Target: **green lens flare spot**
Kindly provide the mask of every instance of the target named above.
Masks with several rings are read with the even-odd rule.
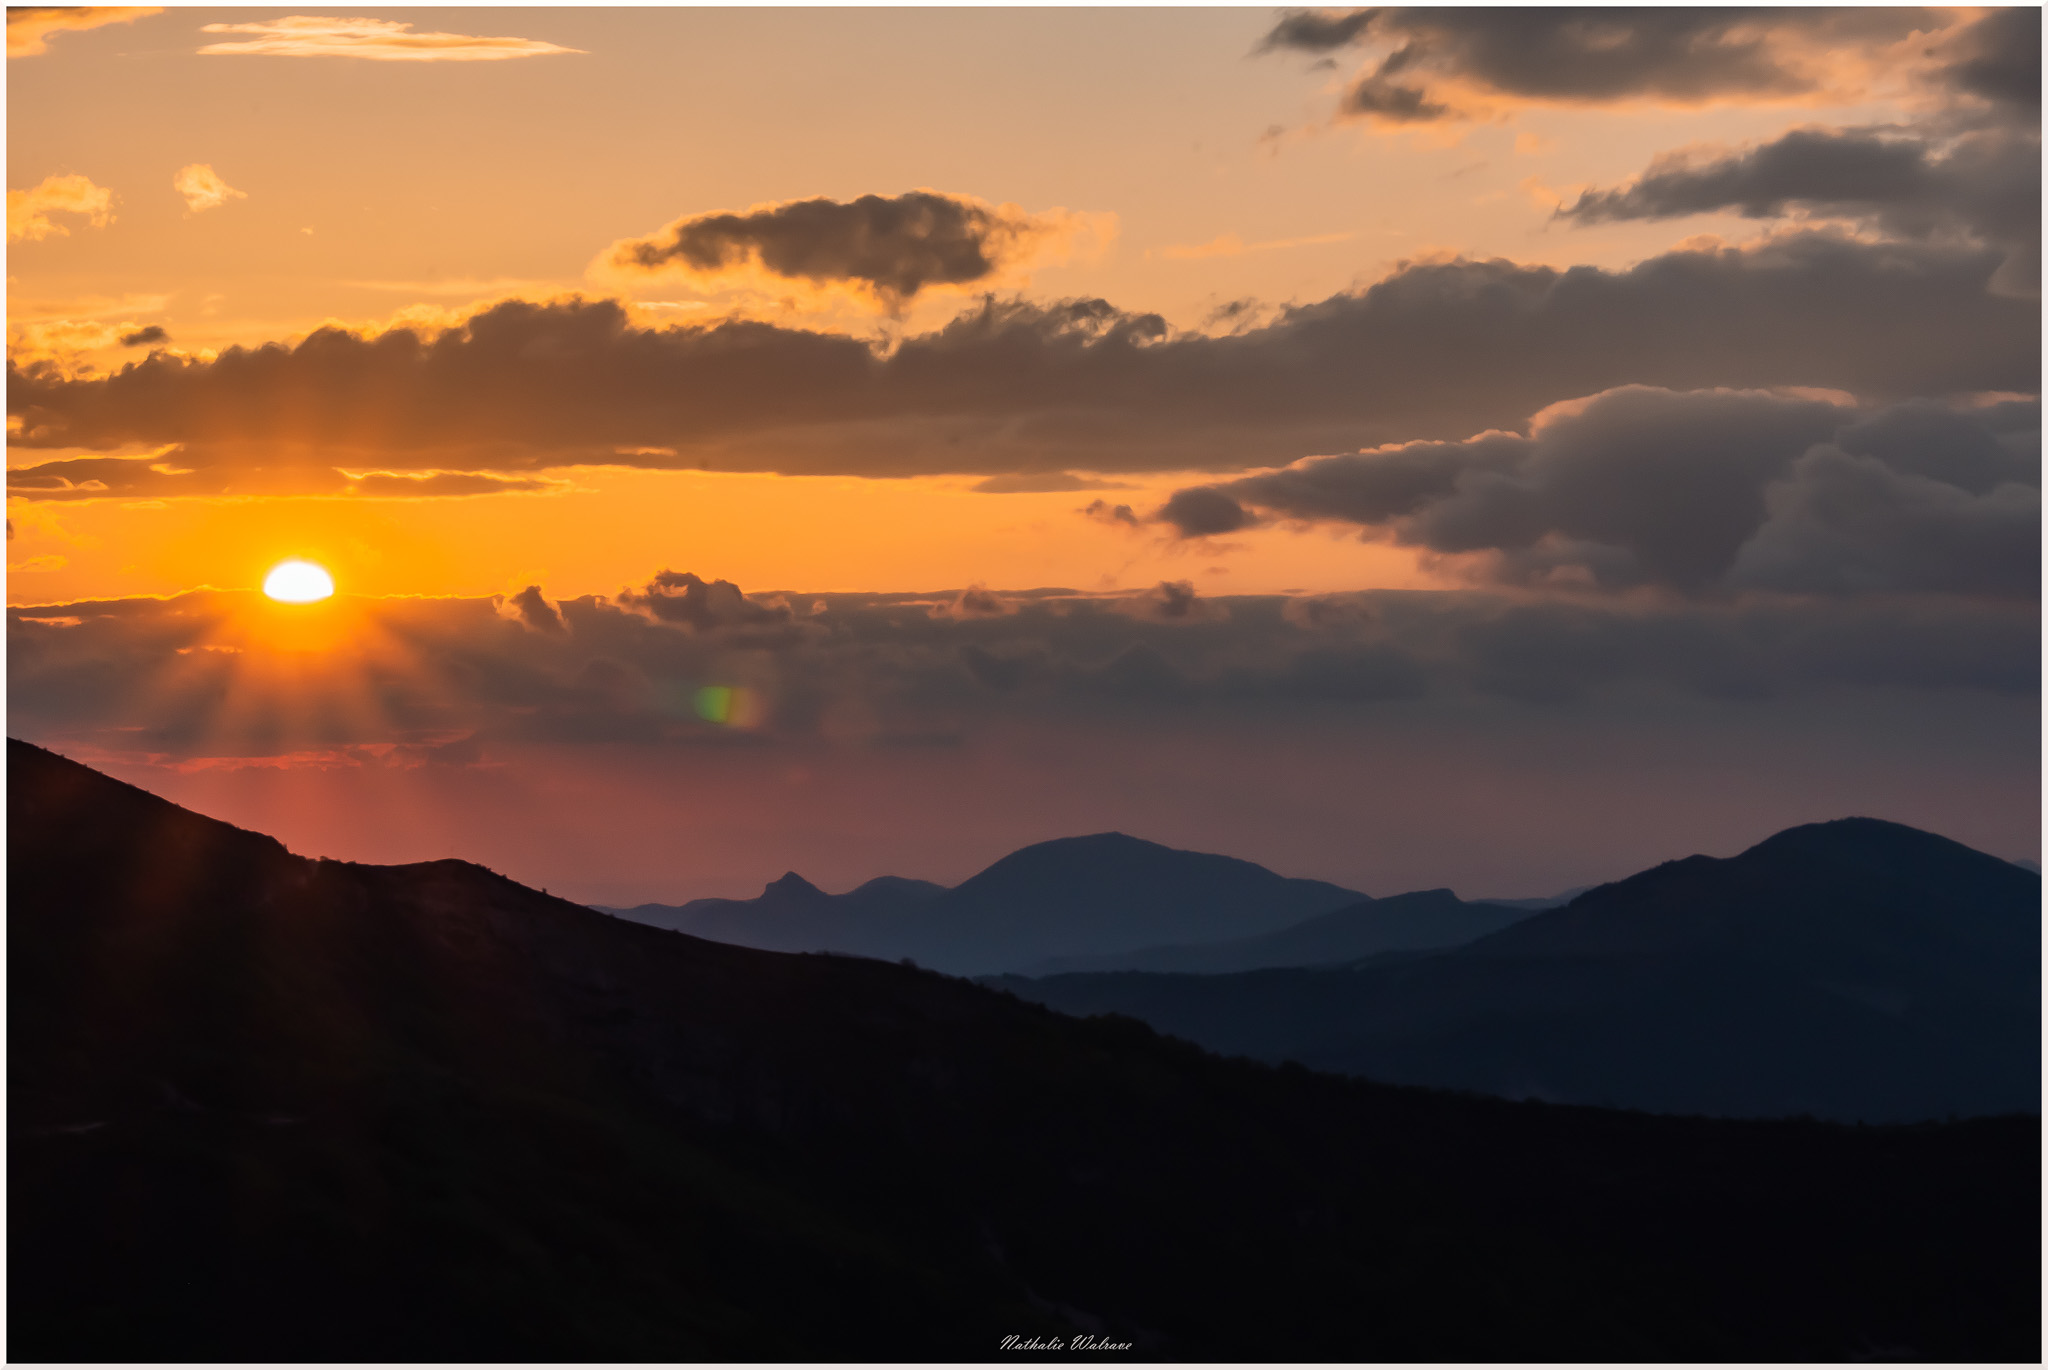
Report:
[[[731,687],[719,686],[704,686],[695,691],[694,704],[696,714],[708,722],[725,725],[731,718],[734,692]]]

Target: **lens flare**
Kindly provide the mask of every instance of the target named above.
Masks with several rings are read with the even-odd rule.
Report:
[[[696,690],[692,701],[697,715],[706,721],[728,727],[749,729],[759,726],[764,720],[766,712],[765,702],[757,691],[744,687],[706,686]]]
[[[334,583],[329,573],[320,566],[301,560],[286,560],[272,568],[264,581],[262,592],[271,599],[286,603],[310,603],[330,598],[335,592]]]

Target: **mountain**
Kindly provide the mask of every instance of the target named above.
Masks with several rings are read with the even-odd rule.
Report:
[[[8,743],[9,1345],[16,1361],[370,1361],[999,1360],[1007,1336],[1145,1360],[2037,1360],[2039,1356],[2039,1120],[2003,1119],[1900,1130],[1674,1119],[1445,1095],[1218,1059],[1122,1018],[1079,1021],[934,972],[846,957],[760,953],[609,918],[456,860],[385,868],[297,858],[271,839],[201,817],[43,751]]]
[[[648,905],[605,912],[706,938],[769,950],[842,952],[892,960],[906,958],[956,975],[992,973],[1063,957],[1119,953],[1172,940],[1219,941],[1263,934],[1359,901],[1362,895],[1325,882],[1284,878],[1256,864],[1227,857],[1181,851],[1113,832],[1044,842],[1013,852],[954,889],[886,876],[845,895],[827,895],[792,872],[773,882],[754,900],[701,899],[681,906]]]
[[[1367,899],[1267,935],[1205,944],[1160,946],[1105,956],[1053,958],[1018,972],[1028,976],[1124,970],[1178,973],[1217,974],[1256,969],[1350,962],[1387,952],[1434,950],[1462,945],[1527,917],[1537,910],[1500,903],[1467,903],[1446,888],[1375,899]]]
[[[1562,906],[1596,886],[1587,885],[1575,887],[1560,894],[1544,897],[1522,898],[1486,898],[1474,902],[1484,903],[1536,912]]]
[[[1672,1112],[1896,1121],[2040,1109],[2040,876],[1932,834],[1872,819],[1850,819],[1789,829],[1728,860],[1694,856],[1594,890],[1452,951],[1348,967],[1204,977],[1128,974],[997,980],[1003,988],[1071,1013],[1126,1013],[1214,1049],[1389,1081]]]

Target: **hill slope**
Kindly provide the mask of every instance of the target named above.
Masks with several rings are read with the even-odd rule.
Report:
[[[1879,1122],[2040,1109],[2040,876],[1931,834],[1877,820],[1853,819],[1790,829],[1729,860],[1689,857],[1600,888],[1453,951],[1394,964],[1200,978],[1130,975],[1004,979],[1003,987],[1070,1012],[1125,1012],[1216,1049],[1394,1081],[1668,1111],[1760,1116],[1802,1114]]]
[[[884,963],[747,951],[610,919],[455,860],[388,868],[311,861],[33,748],[9,742],[10,1355],[17,1360],[376,1360],[999,1359],[1004,1334],[1129,1341],[1128,1359],[2038,1359],[2038,1123],[2012,1119],[1905,1131],[1667,1119],[1446,1096],[1219,1060],[1125,1020],[1074,1021],[963,982]]]
[[[1245,970],[1351,962],[1386,952],[1436,950],[1464,944],[1529,917],[1535,910],[1504,904],[1462,902],[1447,888],[1361,901],[1262,936],[1210,943],[1153,947],[1120,954],[1055,958],[1020,972],[1032,976],[1123,970],[1220,975]]]
[[[994,973],[1061,956],[1102,955],[1178,940],[1211,941],[1262,934],[1358,901],[1361,895],[1324,882],[1284,878],[1254,863],[1216,855],[1181,851],[1115,832],[1043,842],[1013,852],[954,889],[884,876],[846,895],[827,895],[791,872],[772,883],[754,900],[699,900],[680,906],[649,905],[606,910],[637,921],[735,944],[780,951],[836,951],[894,960],[905,957],[956,975]]]

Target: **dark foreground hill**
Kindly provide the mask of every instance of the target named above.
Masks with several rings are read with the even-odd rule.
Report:
[[[679,906],[652,905],[606,910],[637,921],[734,944],[779,951],[834,951],[894,960],[906,957],[953,974],[988,974],[1029,966],[1051,957],[1113,953],[1175,941],[1217,941],[1264,934],[1361,900],[1361,894],[1319,881],[1285,878],[1246,860],[1170,848],[1115,832],[1043,842],[1012,853],[951,890],[922,881],[882,878],[843,895],[828,895],[792,872],[771,883],[753,900],[701,899]]]
[[[1853,819],[1790,829],[1729,860],[1689,857],[1597,889],[1448,953],[1341,969],[1268,971],[1238,975],[1077,975],[997,982],[1022,996],[1074,1013],[1122,1012],[1220,1051],[1399,1082],[1674,1112],[1898,1121],[2040,1110],[2040,875],[1923,831],[1875,820]]]
[[[891,964],[737,949],[608,918],[456,861],[387,868],[309,861],[36,749],[9,742],[9,1347],[11,1360],[376,1360],[1001,1359],[1004,1335],[1131,1343],[1101,1359],[2039,1359],[2039,1123],[2027,1117],[1902,1130],[1682,1120],[1449,1096],[1215,1059],[1128,1020],[1075,1021],[969,984]]]

